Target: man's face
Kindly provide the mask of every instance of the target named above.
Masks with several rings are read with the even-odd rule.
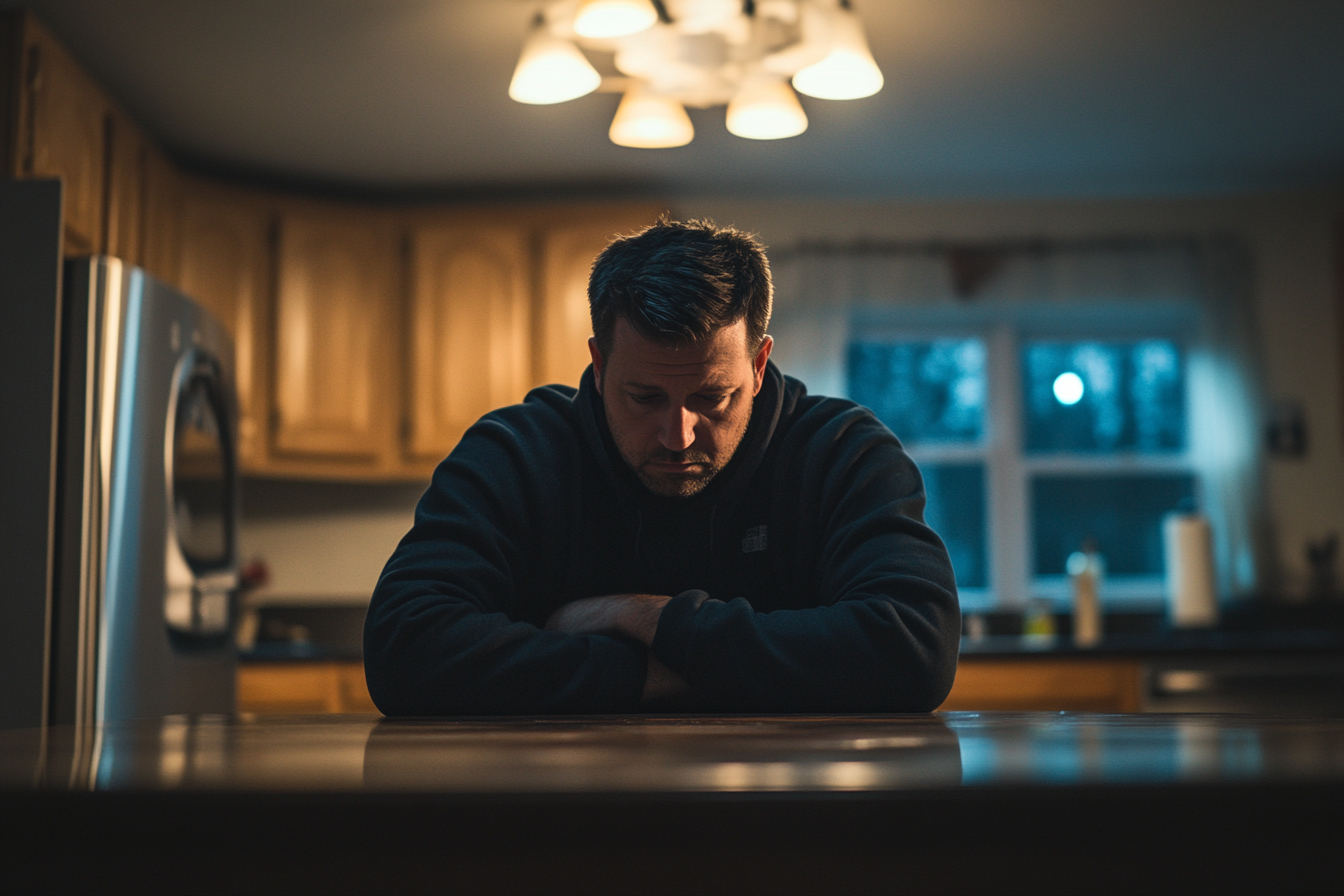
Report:
[[[644,337],[622,317],[617,319],[610,356],[603,359],[593,338],[589,340],[596,386],[603,400],[610,431],[621,454],[646,487],[658,495],[687,498],[703,490],[732,457],[746,432],[755,396],[761,388],[772,341],[768,336],[754,356],[748,351],[746,320],[717,330],[706,339],[677,346],[665,346]]]

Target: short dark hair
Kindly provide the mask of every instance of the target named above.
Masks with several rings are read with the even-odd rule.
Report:
[[[772,290],[770,271],[763,247],[753,236],[733,228],[719,228],[710,220],[671,221],[665,217],[635,234],[615,238],[596,259],[591,270],[588,293],[594,335],[603,357],[611,353],[617,318],[625,318],[642,336],[668,345],[706,339],[713,331],[746,319],[748,349],[754,354],[764,339],[771,312]]]

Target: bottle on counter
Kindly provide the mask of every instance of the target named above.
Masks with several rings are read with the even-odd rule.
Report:
[[[1073,642],[1080,647],[1092,647],[1100,642],[1102,634],[1102,618],[1100,602],[1100,592],[1105,570],[1104,559],[1091,542],[1086,542],[1082,549],[1070,555],[1066,562],[1066,570],[1071,579],[1073,607]]]

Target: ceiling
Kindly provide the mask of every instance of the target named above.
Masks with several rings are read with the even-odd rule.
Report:
[[[555,106],[524,106],[506,98],[507,85],[536,0],[0,0],[0,6],[27,6],[58,35],[99,81],[181,161],[200,170],[311,189],[388,195],[713,194],[743,197],[912,197],[1157,195],[1344,188],[1344,3],[1339,0],[855,0],[887,86],[875,97],[846,103],[802,98],[812,126],[801,137],[765,142],[733,138],[723,127],[723,109],[691,110],[697,138],[682,149],[642,150],[614,146],[605,135],[619,97],[600,93]]]

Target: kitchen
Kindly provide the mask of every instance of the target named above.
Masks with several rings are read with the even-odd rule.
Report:
[[[258,694],[252,710],[360,706],[348,640],[324,654],[323,623],[360,616],[383,562],[402,534],[432,466],[476,415],[542,382],[570,381],[585,362],[581,275],[606,238],[670,210],[677,217],[703,216],[759,232],[777,270],[779,362],[821,393],[845,389],[845,345],[822,347],[808,321],[859,313],[872,282],[918,283],[943,304],[918,310],[919,329],[994,330],[993,312],[1038,263],[1102,296],[1112,285],[1096,264],[1066,264],[1093,251],[1122,261],[1125,281],[1158,294],[1172,281],[1159,265],[1187,242],[1230,236],[1253,260],[1249,305],[1264,398],[1292,438],[1262,458],[1264,524],[1245,549],[1257,572],[1240,593],[1304,632],[1339,614],[1322,596],[1306,551],[1341,529],[1344,486],[1339,263],[1341,210],[1337,14],[1329,4],[1251,5],[1226,21],[1205,4],[1178,4],[1165,14],[1146,4],[1025,5],[1012,16],[995,4],[870,4],[858,8],[887,87],[851,104],[804,100],[812,121],[806,134],[772,143],[726,135],[715,110],[693,111],[697,135],[685,149],[632,150],[609,145],[605,133],[617,100],[601,93],[553,106],[525,106],[503,98],[536,4],[392,4],[381,23],[367,4],[286,6],[255,19],[203,3],[192,14],[150,4],[27,3],[54,44],[44,58],[72,57],[65,79],[101,107],[84,121],[55,116],[53,149],[30,172],[67,176],[65,236],[69,255],[107,248],[203,300],[231,327],[237,353],[243,482],[239,553],[251,566],[257,659],[240,668],[321,678],[301,698],[294,680]],[[1239,672],[1140,647],[1082,656],[1069,648],[1067,591],[1049,599],[1058,650],[1024,656],[1016,645],[1029,599],[1062,586],[1034,574],[1010,518],[983,523],[982,580],[1005,590],[1002,609],[984,584],[964,587],[963,610],[987,629],[978,648],[970,636],[958,688],[976,661],[994,663],[987,687],[1012,675],[1014,702],[992,705],[984,691],[948,709],[1133,710],[1198,694]],[[478,275],[502,300],[483,306],[434,284],[429,258],[464,231],[489,233],[512,266]],[[358,264],[345,282],[322,282],[326,305],[359,320],[338,353],[298,356],[305,339],[325,344],[340,335],[312,313],[302,279],[322,276],[333,248]],[[456,309],[480,337],[449,347],[413,343],[406,320]],[[1267,659],[1287,680],[1321,683],[1320,650],[1308,643]],[[1128,620],[1163,616],[1139,583],[1134,597],[1109,596],[1107,629],[1119,639]],[[988,249],[990,273],[948,283],[954,249]],[[417,378],[416,358],[462,358],[462,368]],[[808,303],[818,277],[835,286],[834,308]],[[374,54],[380,41],[411,57],[405,70]],[[398,99],[432,75],[451,85]],[[223,43],[169,51],[214,30]],[[410,371],[372,363],[402,351]],[[958,463],[1016,463],[970,451]],[[200,91],[172,105],[163,85]],[[459,40],[449,72],[440,41]],[[1338,668],[1338,643],[1325,651],[1325,672]],[[966,309],[950,328],[940,315],[947,306]],[[97,161],[78,169],[81,140]],[[118,190],[146,200],[131,213]],[[343,73],[321,68],[323,58],[344,60]],[[375,127],[407,137],[360,138]]]

